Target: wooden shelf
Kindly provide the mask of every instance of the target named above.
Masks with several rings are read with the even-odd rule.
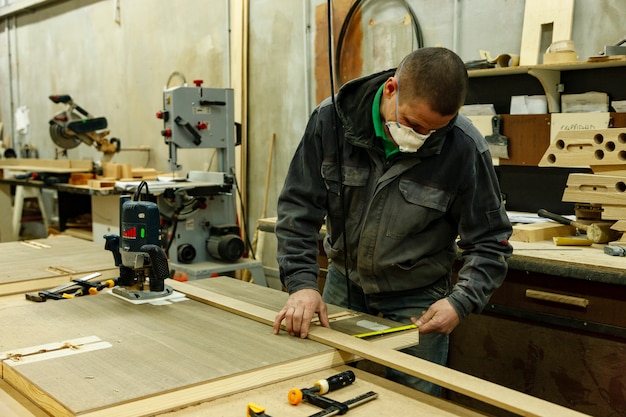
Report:
[[[626,58],[619,59],[607,59],[606,61],[588,62],[578,62],[511,67],[472,70],[468,71],[470,79],[480,78],[489,77],[508,77],[529,75],[535,78],[541,86],[547,98],[548,104],[548,110],[551,114],[560,112],[560,97],[562,93],[566,92],[566,86],[563,85],[561,74],[565,72],[626,67]],[[610,84],[610,80],[597,79],[597,91],[607,90],[603,86],[606,82],[611,89],[616,87]],[[502,93],[499,88],[494,88],[494,97]],[[470,89],[473,82],[470,80]],[[620,97],[620,99],[626,99],[626,97]],[[529,92],[529,94],[534,94],[534,92]],[[504,113],[499,110],[498,113]],[[498,101],[502,102],[502,100],[493,100]]]

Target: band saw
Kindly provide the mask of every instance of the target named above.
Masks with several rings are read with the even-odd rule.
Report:
[[[169,241],[166,247],[173,269],[183,270],[193,275],[210,263],[220,262],[231,263],[239,261],[244,253],[245,245],[240,236],[240,228],[237,222],[236,206],[235,149],[234,95],[232,89],[202,87],[202,80],[194,80],[194,87],[186,85],[163,90],[163,110],[156,113],[158,118],[163,120],[162,136],[169,147],[169,167],[173,173],[181,169],[177,159],[178,149],[215,149],[216,171],[190,171],[186,179],[187,183],[169,188],[159,196],[157,201],[161,215],[170,225]]]

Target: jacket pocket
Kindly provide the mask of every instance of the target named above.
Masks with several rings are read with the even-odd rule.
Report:
[[[400,180],[398,187],[399,195],[398,204],[393,206],[389,211],[390,216],[387,231],[387,236],[396,239],[400,239],[410,234],[421,232],[426,226],[440,218],[444,215],[451,199],[451,194],[442,189],[417,183],[409,180]]]
[[[369,169],[358,167],[344,166],[342,170],[343,177],[344,193],[347,202],[346,206],[351,208],[352,211],[358,208],[348,203],[356,203],[363,199],[363,190],[367,183],[369,176]],[[335,215],[341,212],[341,203],[339,199],[340,193],[340,185],[339,181],[340,171],[336,163],[330,162],[322,162],[321,172],[328,194],[329,214]]]

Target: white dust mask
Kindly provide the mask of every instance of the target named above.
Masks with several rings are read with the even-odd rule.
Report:
[[[434,131],[432,130],[427,134],[420,134],[413,129],[398,122],[399,94],[400,83],[398,78],[398,89],[396,92],[396,122],[387,122],[385,123],[393,140],[398,146],[401,152],[410,153],[414,153],[423,145],[426,140]]]
[[[432,133],[432,131],[427,134],[421,134],[409,127],[401,124],[398,122],[387,122],[386,124],[394,141],[398,145],[400,152],[412,153],[416,152],[423,144]]]

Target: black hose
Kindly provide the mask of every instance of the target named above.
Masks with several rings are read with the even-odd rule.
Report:
[[[337,46],[335,56],[335,68],[334,72],[337,82],[341,87],[341,59],[344,40],[354,16],[354,15],[363,4],[363,0],[356,0],[350,8],[343,22],[337,43]],[[418,46],[418,49],[423,47],[424,43],[421,28],[416,15],[412,7],[404,0],[399,0],[411,16],[413,26]]]
[[[339,187],[339,196],[341,208],[341,214],[343,225],[344,266],[346,281],[347,309],[351,309],[351,289],[349,276],[348,263],[349,250],[347,241],[346,218],[346,211],[344,195],[343,170],[343,156],[342,147],[339,139],[338,130],[338,117],[335,96],[335,88],[332,53],[333,48],[332,25],[332,1],[328,0],[327,7],[328,34],[329,69],[331,92],[331,99],[333,107],[333,128],[336,145]]]

